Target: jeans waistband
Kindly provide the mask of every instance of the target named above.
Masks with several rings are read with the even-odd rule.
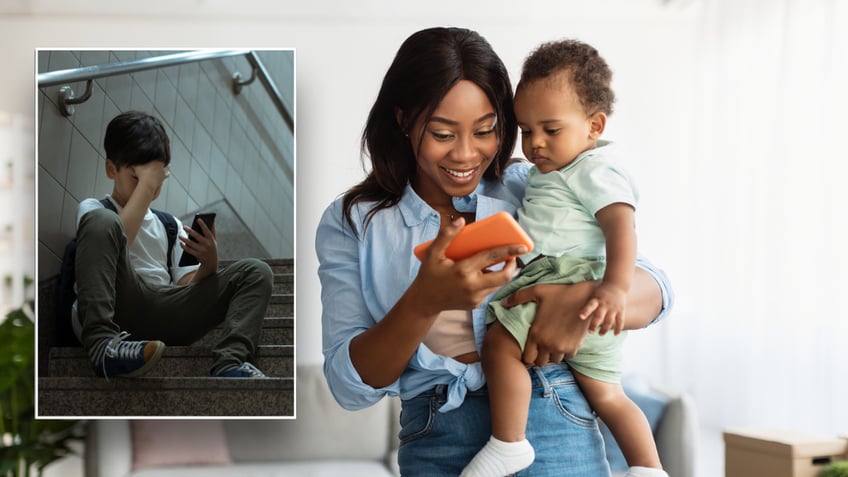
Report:
[[[432,394],[439,402],[446,402],[448,395],[448,384],[439,384],[434,387],[432,391],[425,392],[420,395]],[[484,385],[483,387],[475,391],[467,390],[466,394],[466,398],[471,397],[488,397],[488,393],[487,386]]]

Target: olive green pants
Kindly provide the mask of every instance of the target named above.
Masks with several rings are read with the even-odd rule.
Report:
[[[570,284],[602,278],[605,270],[605,261],[586,259],[565,255],[560,257],[542,256],[528,264],[514,280],[500,289],[489,303],[487,313],[487,323],[498,321],[515,337],[523,350],[528,334],[536,313],[536,302],[531,302],[509,308],[504,307],[500,301],[516,291],[540,283]],[[577,371],[596,380],[618,384],[622,372],[621,355],[625,332],[618,335],[608,331],[603,337],[595,333],[588,333],[575,357],[567,360],[568,364]]]
[[[198,340],[219,324],[224,324],[220,340],[212,348],[212,371],[251,360],[255,353],[264,316],[271,296],[273,277],[270,267],[264,262],[253,259],[240,260],[197,283],[185,286],[167,285],[150,286],[139,277],[130,262],[126,236],[119,216],[108,209],[96,209],[83,216],[78,229],[76,260],[77,308],[82,330],[82,345],[90,352],[103,338],[111,338],[121,331],[130,332],[132,340],[160,340],[169,345],[188,345]]]

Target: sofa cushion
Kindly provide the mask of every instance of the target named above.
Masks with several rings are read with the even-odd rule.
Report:
[[[661,427],[656,434],[656,441],[663,465],[668,474],[675,477],[693,477],[696,473],[696,456],[700,434],[697,421],[697,410],[693,398],[689,395],[684,393],[670,401],[662,420]]]
[[[352,412],[344,410],[333,398],[328,388],[320,366],[297,367],[295,419],[263,420],[224,420],[231,455],[234,462],[270,462],[321,459],[348,459],[385,461],[389,453],[391,442],[390,431],[394,417],[389,400],[385,399],[368,409]]]
[[[221,421],[213,420],[137,420],[130,423],[133,446],[133,459],[132,470],[138,470],[152,467],[171,466],[193,466],[228,465],[231,461],[223,426]]]
[[[230,466],[186,468],[187,467],[153,468],[136,473],[131,477],[282,477],[393,477],[386,467],[377,462],[371,462],[344,460],[329,460],[316,462],[287,462],[256,464],[238,464]]]

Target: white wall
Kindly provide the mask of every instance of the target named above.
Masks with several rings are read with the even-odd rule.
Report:
[[[25,115],[4,113],[0,110],[0,203],[2,207],[0,211],[0,321],[4,320],[7,312],[22,305],[24,300],[33,298],[33,285],[25,291],[24,277],[31,279],[36,275],[32,257],[34,253],[33,217],[31,213],[34,201],[34,172],[31,118]]]
[[[828,275],[833,305],[816,303],[814,317],[833,312],[832,323],[816,318],[815,340],[793,347],[791,327],[781,328],[780,341],[792,355],[804,355],[803,367],[815,371],[803,376],[788,353],[771,352],[770,322],[776,314],[783,320],[808,320],[805,297],[820,270],[800,271],[788,286],[783,273],[767,273],[782,251],[805,241],[836,240],[826,232],[810,238],[769,228],[786,209],[773,207],[766,215],[752,207],[788,200],[769,184],[792,178],[796,157],[780,150],[771,129],[759,129],[753,137],[770,153],[754,162],[726,144],[744,146],[752,126],[783,117],[782,101],[792,90],[749,103],[774,76],[757,69],[786,37],[757,35],[766,22],[787,25],[808,13],[804,2],[743,0],[605,0],[592,3],[573,0],[524,3],[501,0],[474,3],[440,0],[411,4],[378,0],[359,2],[304,2],[283,6],[272,0],[233,3],[210,0],[171,5],[165,0],[151,0],[138,7],[98,0],[21,2],[2,11],[19,13],[0,17],[0,38],[6,75],[0,109],[34,117],[34,48],[203,47],[296,48],[296,172],[297,360],[302,363],[321,363],[320,302],[313,242],[318,219],[326,204],[364,176],[359,159],[359,136],[382,77],[399,44],[413,31],[435,25],[467,26],[481,32],[501,55],[515,78],[523,58],[537,43],[566,36],[580,38],[597,46],[615,70],[614,84],[619,100],[605,135],[625,145],[642,193],[639,220],[640,249],[670,274],[679,298],[672,318],[661,326],[628,335],[628,366],[658,381],[693,392],[702,408],[704,420],[714,425],[771,425],[829,432],[848,432],[839,390],[844,390],[834,340],[827,333],[846,329],[837,291],[845,287],[842,275]],[[844,42],[827,51],[835,58],[848,57]],[[823,31],[846,31],[845,25],[825,23]],[[799,69],[793,61],[786,61],[778,75]],[[777,243],[768,253],[759,250],[760,243]],[[827,130],[839,134],[838,121],[830,121]],[[798,145],[817,140],[813,134],[798,139]],[[824,102],[830,110],[843,111],[845,106]],[[792,388],[799,376],[806,385]],[[833,197],[843,190],[835,182]],[[819,116],[797,116],[814,122]],[[772,290],[783,290],[774,301]],[[843,76],[831,75],[833,85]],[[827,395],[817,397],[818,385]],[[779,355],[781,366],[770,364]]]
[[[34,48],[184,48],[207,47],[246,48],[296,48],[297,66],[297,156],[296,175],[297,357],[300,362],[320,362],[320,304],[313,242],[317,221],[325,205],[363,176],[359,155],[359,135],[381,79],[399,44],[413,31],[435,25],[467,26],[479,31],[493,44],[515,77],[525,54],[539,42],[571,35],[596,44],[614,68],[620,101],[607,133],[634,150],[633,167],[643,185],[645,210],[656,209],[668,192],[668,186],[655,175],[670,159],[652,151],[658,142],[680,141],[679,135],[669,136],[662,127],[644,128],[644,110],[671,115],[677,103],[685,100],[693,16],[689,9],[674,5],[665,8],[659,1],[602,1],[589,8],[578,2],[550,2],[530,10],[505,1],[470,4],[445,1],[399,7],[393,2],[341,2],[327,15],[318,4],[278,7],[276,3],[246,3],[244,13],[226,11],[215,5],[206,5],[200,16],[189,20],[190,8],[171,7],[169,15],[121,11],[111,14],[107,3],[83,2],[75,6],[48,0],[18,7],[17,14],[6,13],[0,20],[0,37],[7,76],[4,89],[18,93],[0,96],[0,110],[10,110],[32,117],[34,105],[33,86]],[[661,71],[643,66],[655,57],[669,57],[668,67],[676,71]],[[639,216],[645,231],[662,222],[648,213]],[[153,2],[136,10],[150,12],[167,2]],[[664,244],[648,247],[650,235],[642,235],[646,247],[662,252]]]

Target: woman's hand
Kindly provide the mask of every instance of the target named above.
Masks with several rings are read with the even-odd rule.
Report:
[[[486,269],[491,264],[525,253],[528,249],[523,245],[514,245],[499,247],[484,251],[460,261],[454,261],[446,257],[446,250],[453,239],[464,226],[464,219],[460,218],[452,223],[441,228],[436,238],[425,254],[418,275],[410,288],[422,291],[427,303],[421,303],[426,308],[432,308],[431,312],[436,314],[444,310],[458,309],[463,310],[471,310],[481,305],[487,297],[512,279],[516,271],[515,259],[506,260],[501,270],[493,271]]]
[[[592,317],[586,316],[582,320],[580,312],[602,282],[596,281],[588,281],[570,285],[558,284],[538,284],[518,291],[503,300],[503,304],[509,307],[533,301],[537,304],[535,320],[529,331],[523,358],[524,364],[541,366],[551,362],[558,362],[576,355],[592,323]],[[662,293],[656,280],[644,269],[636,267],[632,284],[626,296],[626,314],[621,317],[623,328],[630,330],[644,328],[659,314],[662,308]]]
[[[539,284],[516,291],[503,301],[504,306],[510,307],[529,302],[536,302],[537,308],[534,321],[529,331],[523,354],[524,364],[540,366],[574,357],[581,346],[592,320],[580,319],[579,312],[600,282],[588,281],[570,285],[558,284]]]
[[[470,310],[482,304],[488,296],[512,279],[516,270],[515,259],[507,260],[502,270],[494,271],[484,270],[488,265],[526,252],[526,246],[504,246],[481,252],[461,261],[454,261],[447,258],[445,252],[450,242],[464,225],[464,218],[441,228],[436,238],[425,253],[418,275],[400,299],[384,317],[374,325],[353,338],[350,345],[351,360],[363,381],[375,388],[385,387],[397,380],[442,310]]]

